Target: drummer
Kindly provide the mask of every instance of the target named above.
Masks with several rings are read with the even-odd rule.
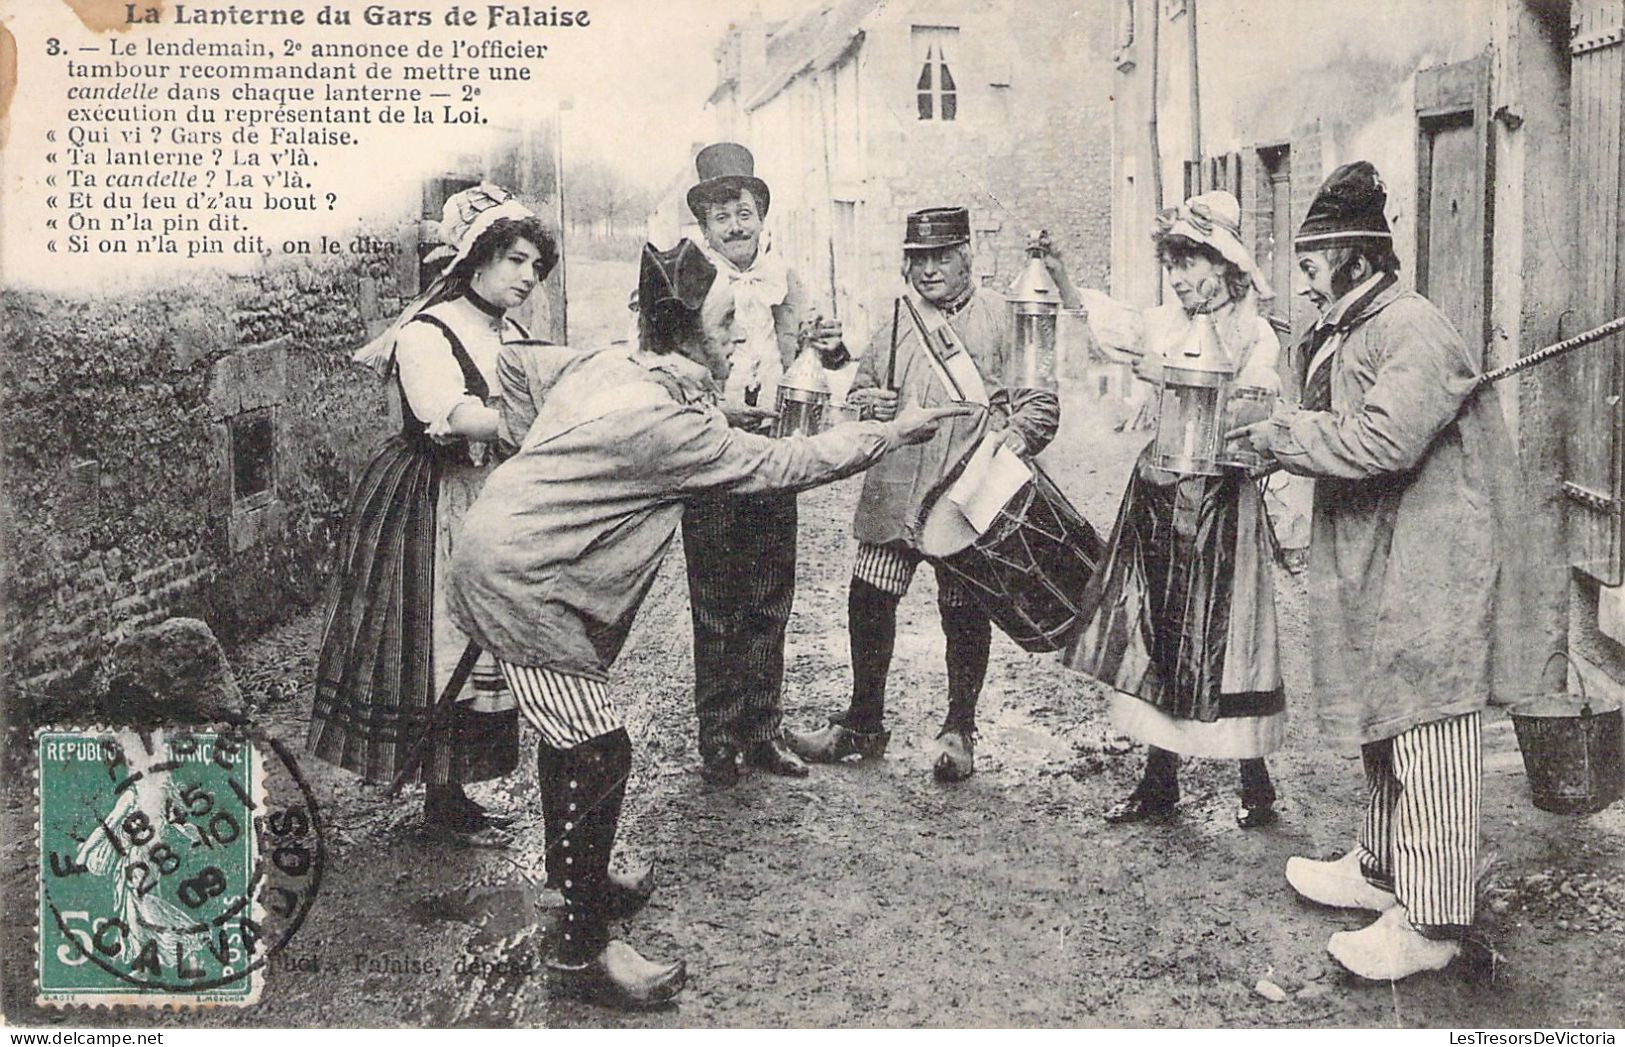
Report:
[[[852,755],[879,756],[891,736],[884,726],[885,687],[895,642],[897,609],[922,558],[914,528],[925,500],[990,430],[1002,433],[1003,442],[1020,455],[1038,454],[1053,438],[1059,423],[1059,401],[1054,391],[1003,387],[1006,363],[1015,336],[1004,297],[973,282],[969,212],[963,207],[937,207],[907,216],[902,269],[908,296],[937,345],[938,359],[949,360],[963,353],[986,391],[987,410],[942,426],[930,441],[892,453],[866,475],[854,523],[857,548],[848,604],[853,690],[849,708],[823,727],[806,732],[786,731],[788,745],[806,760],[831,763]],[[975,711],[989,659],[991,621],[948,572],[938,567],[938,603],[946,641],[947,713],[934,745],[933,770],[938,781],[959,781],[974,773]],[[895,332],[889,319],[875,330],[846,400],[879,421],[894,418],[902,401],[930,406],[972,398],[963,388],[958,396],[946,386],[904,308]]]

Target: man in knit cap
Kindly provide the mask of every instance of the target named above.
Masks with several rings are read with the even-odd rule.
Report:
[[[1369,979],[1394,980],[1450,964],[1474,918],[1478,867],[1482,710],[1489,701],[1531,689],[1517,637],[1522,591],[1515,522],[1516,462],[1494,386],[1474,393],[1483,360],[1433,304],[1400,285],[1381,179],[1370,163],[1356,162],[1337,169],[1319,191],[1295,239],[1296,261],[1322,318],[1307,336],[1308,369],[1301,406],[1230,434],[1270,456],[1290,473],[1316,477],[1309,573],[1316,716],[1329,743],[1361,752],[1370,796],[1355,846],[1336,861],[1289,860],[1285,876],[1302,897],[1327,906],[1368,909],[1382,915],[1364,930],[1332,934],[1327,951],[1349,971]]]

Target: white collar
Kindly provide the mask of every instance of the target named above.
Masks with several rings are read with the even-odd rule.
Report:
[[[1378,271],[1360,284],[1346,292],[1336,300],[1318,322],[1323,325],[1335,325],[1341,322],[1345,314],[1352,304],[1384,278],[1385,273]]]

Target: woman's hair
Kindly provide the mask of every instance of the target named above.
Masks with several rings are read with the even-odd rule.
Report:
[[[1248,294],[1253,285],[1253,277],[1238,265],[1224,256],[1214,247],[1178,234],[1164,233],[1153,236],[1158,263],[1167,268],[1181,267],[1193,258],[1204,258],[1214,264],[1221,272],[1231,299],[1240,300]]]
[[[474,274],[505,252],[517,241],[524,240],[534,245],[539,253],[540,279],[545,279],[556,265],[559,257],[556,241],[536,216],[523,219],[498,219],[479,235],[467,253],[447,275],[449,296],[456,296],[466,290]]]

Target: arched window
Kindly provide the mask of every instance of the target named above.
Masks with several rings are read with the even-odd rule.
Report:
[[[958,29],[950,27],[914,27],[913,34],[917,52],[921,57],[921,66],[916,85],[918,119],[923,120],[955,121],[957,114],[957,88],[949,63],[950,48],[957,38]]]

